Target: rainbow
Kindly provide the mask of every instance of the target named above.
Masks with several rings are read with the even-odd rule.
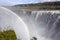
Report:
[[[30,36],[29,31],[27,26],[22,19],[22,18],[15,13],[9,9],[2,6],[0,6],[1,9],[6,10],[10,12],[19,18],[22,23],[24,24],[27,34],[29,39],[27,40],[30,40]]]

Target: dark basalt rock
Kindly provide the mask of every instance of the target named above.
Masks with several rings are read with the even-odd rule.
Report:
[[[54,2],[46,2],[40,3],[30,4],[26,4],[14,5],[18,7],[18,6],[24,9],[27,9],[38,10],[36,9],[41,10],[59,10],[60,8],[60,1],[56,1]]]

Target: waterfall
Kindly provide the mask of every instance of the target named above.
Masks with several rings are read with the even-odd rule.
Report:
[[[31,10],[26,11],[22,9],[16,8],[17,9],[13,8],[15,9],[11,11],[17,12],[15,13],[20,16],[26,24],[28,27],[30,34],[31,38],[35,36],[36,38],[37,36],[37,40],[60,40],[60,10],[37,10],[33,11],[35,10],[31,11]]]
[[[60,17],[60,12],[58,11],[33,11],[29,12],[26,12],[25,17],[23,17],[23,19],[28,26],[28,29],[29,27],[31,37],[35,36],[39,39],[37,40],[60,40],[59,36],[60,34],[59,33],[60,29],[59,31],[60,25],[60,19],[59,21]]]

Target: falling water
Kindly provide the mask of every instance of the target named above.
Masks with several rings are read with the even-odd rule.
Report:
[[[60,40],[60,11],[58,10],[47,10],[49,11],[45,10],[41,10],[37,11],[38,10],[34,11],[28,11],[22,10],[18,8],[16,9],[14,8],[13,10],[11,9],[13,11],[17,13],[17,15],[19,15],[24,21],[27,25],[28,26],[31,38],[35,36],[36,38],[37,36],[37,40]]]
[[[27,11],[26,14],[23,15],[26,15],[22,17],[26,24],[27,24],[30,31],[31,38],[35,36],[36,38],[37,36],[38,40],[60,40],[59,36],[60,36],[59,32],[60,30],[59,31],[60,27],[59,29],[60,25],[60,12],[58,11]]]

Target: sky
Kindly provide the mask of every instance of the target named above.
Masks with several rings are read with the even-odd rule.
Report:
[[[10,6],[18,4],[23,4],[34,3],[42,2],[51,1],[60,1],[58,0],[0,0],[0,5]]]

